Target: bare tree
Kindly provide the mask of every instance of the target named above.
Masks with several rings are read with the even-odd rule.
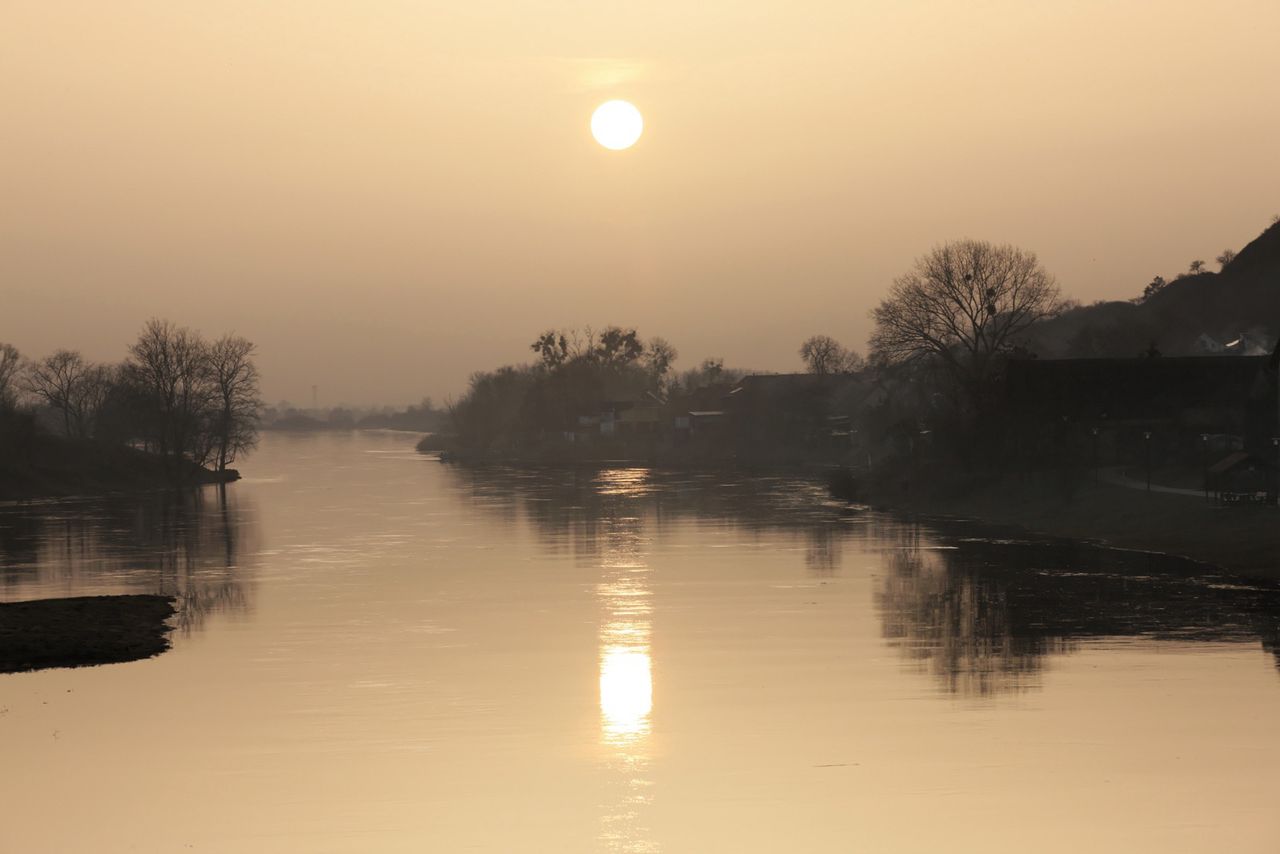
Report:
[[[208,437],[208,422],[217,393],[208,357],[208,346],[196,332],[154,318],[147,323],[140,337],[131,347],[126,369],[147,397],[154,416],[149,438],[161,454],[175,459],[188,458],[200,465],[207,460],[212,450]]]
[[[17,405],[17,401],[22,360],[19,351],[11,344],[0,342],[0,411],[12,409]]]
[[[208,357],[216,394],[212,433],[215,446],[214,460],[219,471],[223,471],[238,454],[247,452],[256,446],[258,425],[263,404],[259,390],[259,374],[252,360],[254,345],[243,337],[228,335],[221,338],[208,348]]]
[[[1219,264],[1221,269],[1225,269],[1235,258],[1237,253],[1231,249],[1226,249],[1215,259]]]
[[[643,358],[646,369],[653,379],[655,385],[660,386],[670,371],[671,367],[678,357],[678,352],[675,347],[662,337],[653,337],[646,343]]]
[[[1206,264],[1203,260],[1197,259],[1190,263],[1188,270],[1189,274],[1196,275],[1205,271]]]
[[[64,435],[83,437],[86,433],[85,415],[82,408],[82,387],[91,368],[78,351],[60,350],[31,364],[25,378],[27,390],[50,407],[61,413]]]
[[[855,351],[847,349],[832,337],[824,335],[815,335],[803,342],[799,352],[809,372],[819,376],[841,373],[851,373],[861,370],[865,364],[865,360]]]
[[[965,240],[941,245],[917,260],[912,270],[895,280],[888,297],[871,312],[876,325],[870,341],[873,361],[889,366],[925,358],[939,360],[975,405],[981,405],[981,389],[991,376],[996,356],[1012,350],[1019,335],[1036,322],[1061,312],[1060,289],[1033,254],[1008,245],[995,245],[984,241]]]
[[[866,360],[861,354],[854,350],[850,349],[845,351],[841,366],[840,372],[846,374],[854,374],[863,371],[866,367]]]
[[[93,436],[98,439],[99,418],[117,383],[120,371],[119,367],[99,364],[89,366],[73,389],[72,403],[78,419],[80,435],[84,437]]]
[[[810,373],[821,376],[837,372],[844,357],[844,348],[835,339],[825,335],[816,335],[803,342],[799,352]]]

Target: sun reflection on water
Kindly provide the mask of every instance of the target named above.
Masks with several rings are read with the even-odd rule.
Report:
[[[651,489],[650,478],[650,470],[646,468],[619,468],[601,470],[596,477],[596,487],[598,494],[606,496],[640,497],[649,493]]]
[[[649,716],[652,709],[652,684],[650,656],[646,653],[623,646],[604,648],[601,658],[600,687],[600,701],[604,742],[611,745],[624,746],[648,735],[650,727]]]
[[[654,698],[652,650],[652,601],[643,517],[627,511],[630,501],[648,491],[648,471],[644,469],[618,469],[599,473],[595,487],[603,494],[615,496],[622,506],[608,523],[603,538],[597,595],[601,605],[599,656],[600,743],[605,749],[610,795],[602,799],[600,843],[605,851],[652,852],[659,850],[651,835],[646,816],[652,800],[652,782],[649,778],[651,725]]]
[[[637,549],[640,540],[636,531],[624,533],[615,530],[605,554],[602,569],[605,575],[598,587],[598,594],[604,608],[599,647],[600,652],[599,698],[601,713],[602,739],[605,744],[616,746],[631,744],[649,733],[649,720],[653,702],[652,667],[650,652],[652,607],[648,579],[649,568],[638,558]],[[638,520],[627,520],[628,527],[638,525]]]

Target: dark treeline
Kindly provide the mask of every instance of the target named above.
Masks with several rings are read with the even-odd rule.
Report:
[[[744,372],[726,369],[721,360],[708,359],[695,369],[676,374],[672,369],[678,355],[674,347],[662,338],[641,339],[635,329],[610,326],[600,331],[550,330],[539,336],[529,347],[538,356],[535,362],[472,374],[467,394],[448,404],[449,424],[464,450],[481,453],[527,453],[545,451],[576,442],[584,423],[592,418],[596,427],[603,409],[613,413],[619,407],[649,413],[675,397],[711,385],[737,380]],[[611,443],[599,440],[597,446]]]
[[[262,423],[263,429],[296,432],[309,432],[362,429],[381,429],[417,432],[436,432],[446,428],[448,421],[447,410],[436,405],[430,396],[401,410],[393,407],[366,408],[343,406],[308,409],[297,408],[285,402],[263,409]]]
[[[954,453],[966,453],[985,434],[997,407],[995,381],[1006,358],[1017,357],[1026,330],[1062,310],[1057,286],[1030,252],[976,241],[963,241],[936,248],[894,283],[887,298],[874,310],[875,327],[868,360],[828,335],[814,335],[799,347],[806,374],[757,375],[726,369],[720,360],[708,360],[689,372],[675,372],[676,348],[661,338],[642,340],[634,329],[612,326],[599,333],[545,332],[530,345],[537,361],[474,374],[466,394],[450,407],[451,424],[461,453],[517,457],[643,457],[687,461],[708,460],[826,462],[845,463],[909,456],[930,422],[954,439]]]
[[[1144,344],[1121,356],[1061,366],[1063,325],[1089,313],[1063,297],[1058,284],[1033,253],[1008,245],[965,239],[936,246],[895,279],[871,314],[874,325],[865,358],[828,335],[814,335],[800,346],[805,374],[747,374],[710,359],[691,371],[676,371],[677,350],[663,338],[642,339],[634,328],[611,326],[600,332],[546,331],[531,343],[534,361],[473,374],[467,393],[447,406],[449,440],[435,437],[421,447],[454,451],[464,458],[541,462],[630,459],[656,463],[821,464],[839,466],[883,498],[920,496],[920,489],[950,492],[1008,476],[1045,475],[1045,488],[1070,492],[1101,465],[1182,467],[1180,478],[1240,449],[1275,458],[1275,369],[1240,361],[1169,360],[1160,371],[1146,369],[1161,352],[1148,321],[1167,324],[1169,342],[1191,340],[1197,318],[1235,318],[1233,281],[1249,284],[1280,272],[1280,229],[1277,224],[1239,253],[1223,253],[1221,274],[1204,273],[1201,265],[1165,288],[1123,305],[1146,311],[1119,335]],[[1231,341],[1216,350],[1213,335],[1200,335],[1204,355],[1247,356],[1273,348],[1273,331],[1256,332],[1261,347]],[[1212,400],[1195,398],[1206,370],[1219,392]],[[1240,304],[1252,306],[1263,297],[1251,290]],[[1194,308],[1215,299],[1215,313]]]
[[[13,480],[39,484],[41,474],[57,471],[74,479],[75,469],[97,468],[100,482],[129,469],[159,468],[170,482],[209,478],[204,473],[213,468],[225,480],[231,463],[255,446],[262,405],[253,344],[240,336],[225,335],[211,342],[192,330],[160,320],[148,321],[123,363],[95,364],[75,350],[61,350],[40,358],[26,359],[11,345],[0,343],[0,464]]]
[[[1090,314],[1062,298],[1056,283],[1032,254],[1007,246],[964,241],[936,248],[899,279],[872,314],[875,326],[870,342],[870,365],[879,399],[854,416],[885,463],[875,473],[876,493],[924,499],[927,493],[956,496],[1012,479],[1038,482],[1043,489],[1067,500],[1108,466],[1150,479],[1155,468],[1175,486],[1209,488],[1209,466],[1239,452],[1258,459],[1254,467],[1276,460],[1277,381],[1274,349],[1274,331],[1258,327],[1262,347],[1215,348],[1216,318],[1235,317],[1247,301],[1208,274],[1194,271],[1170,287],[1177,291],[1138,299],[1149,308],[1163,300],[1165,314],[1134,315],[1110,331],[1133,346],[1111,354],[1063,352],[1057,345],[1068,316],[1077,320]],[[1275,225],[1236,256],[1225,252],[1221,264],[1229,272],[1244,258],[1255,276],[1264,268],[1280,274],[1280,230]],[[1191,353],[1181,343],[1198,337],[1205,348]],[[1215,313],[1196,309],[1205,298],[1217,305]],[[1161,351],[1165,344],[1176,347],[1177,359]]]

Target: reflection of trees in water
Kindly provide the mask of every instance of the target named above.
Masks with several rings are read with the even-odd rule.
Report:
[[[842,543],[848,532],[831,526],[809,527],[806,534],[805,564],[814,575],[829,576],[834,574],[842,559]]]
[[[928,668],[950,692],[971,695],[988,695],[1003,691],[1018,690],[1032,683],[1045,656],[1052,652],[1067,652],[1071,646],[1065,639],[1019,635],[1011,624],[1009,611],[998,587],[983,579],[953,574],[947,563],[947,552],[930,549],[910,548],[888,554],[888,574],[878,598],[884,636],[910,658]]]
[[[199,628],[208,615],[215,612],[245,613],[251,608],[251,583],[244,575],[255,549],[250,541],[256,536],[256,511],[231,488],[125,496],[79,501],[31,503],[0,508],[0,587],[6,600],[126,592],[152,592],[177,597],[179,609],[177,624],[184,632]]]
[[[841,561],[843,543],[848,534],[844,520],[852,511],[829,500],[822,484],[794,477],[750,477],[721,473],[688,473],[639,468],[548,470],[489,467],[476,469],[454,468],[457,489],[465,493],[469,501],[509,520],[525,517],[533,526],[544,548],[552,554],[570,555],[581,561],[596,561],[620,518],[645,517],[657,534],[695,519],[702,525],[719,525],[749,532],[780,531],[803,535],[806,565],[819,574],[831,574]]]
[[[1077,543],[1033,543],[949,537],[937,542],[921,539],[899,543],[887,556],[887,574],[877,598],[885,637],[906,655],[929,669],[948,691],[969,695],[986,695],[1033,686],[1048,655],[1070,653],[1085,639],[1109,637],[1245,642],[1261,640],[1264,648],[1277,653],[1280,587],[1230,584],[1224,577],[1210,576],[1187,562],[1153,555],[1108,550]]]
[[[1269,613],[1261,615],[1258,626],[1263,649],[1275,657],[1277,669],[1280,669],[1280,613],[1276,613],[1278,609],[1273,609]]]
[[[620,520],[642,518],[651,536],[694,519],[704,526],[724,525],[746,532],[782,532],[802,536],[807,567],[816,574],[831,574],[841,565],[843,544],[856,537],[866,548],[883,551],[884,580],[876,597],[886,639],[906,656],[934,674],[948,692],[978,697],[1034,687],[1048,657],[1073,651],[1085,640],[1101,637],[1260,642],[1280,659],[1280,585],[1236,585],[1182,560],[1069,543],[1042,543],[976,538],[973,526],[923,526],[877,512],[858,514],[827,501],[824,487],[798,478],[679,473],[637,469],[548,471],[493,468],[454,469],[457,486],[469,499],[511,520],[528,519],[549,552],[570,555],[583,562],[599,560]]]

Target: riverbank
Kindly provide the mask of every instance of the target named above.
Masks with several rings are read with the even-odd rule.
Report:
[[[882,509],[1011,528],[1039,536],[1095,542],[1112,547],[1169,554],[1212,565],[1237,574],[1280,579],[1280,509],[1261,505],[1225,506],[1207,502],[1199,492],[1178,490],[1149,492],[1122,484],[1125,479],[1077,481],[1067,490],[1050,475],[995,478],[982,481],[953,476],[920,476],[914,491],[904,471],[898,478],[833,477],[828,484],[834,497],[865,502]],[[440,453],[442,459],[469,464],[497,464],[540,467],[570,467],[626,464],[678,469],[807,472],[840,472],[829,459],[807,459],[778,455],[777,460],[752,457],[750,466],[728,455],[679,454],[660,457],[597,457],[580,449],[561,454],[475,455],[454,450],[448,437],[427,436],[417,445],[420,453]]]
[[[1031,479],[1005,478],[955,491],[924,496],[900,496],[888,503],[893,509],[1017,528],[1037,535],[1097,542],[1108,546],[1175,555],[1216,566],[1236,574],[1280,579],[1280,509],[1264,505],[1226,506],[1210,503],[1200,495],[1151,492],[1105,482],[1085,482],[1068,494],[1048,489]]]
[[[740,448],[730,443],[704,439],[674,445],[657,443],[643,439],[612,438],[577,444],[554,441],[515,449],[480,451],[462,446],[454,436],[428,433],[415,446],[419,453],[436,456],[444,461],[479,466],[502,466],[544,468],[564,467],[568,468],[628,465],[677,470],[808,471],[826,470],[849,462],[844,457],[832,455],[829,450],[798,445],[765,445]]]
[[[59,667],[77,667],[131,661],[153,657],[169,649],[171,626],[166,622],[175,612],[172,598],[155,595],[122,595],[39,600],[0,604],[0,674]]]
[[[239,473],[232,469],[219,473],[190,463],[176,477],[171,464],[157,455],[132,448],[44,435],[31,438],[22,451],[0,459],[0,501],[8,501],[142,490],[230,482],[239,479]]]

